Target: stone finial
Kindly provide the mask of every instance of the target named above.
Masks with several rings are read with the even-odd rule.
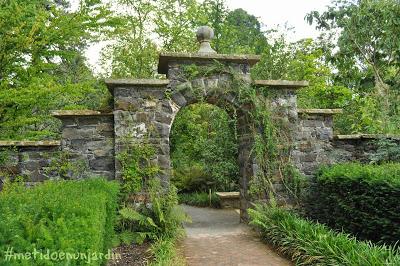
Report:
[[[198,52],[198,53],[207,54],[211,53],[212,54],[216,54],[217,52],[211,48],[210,42],[214,37],[214,33],[213,29],[207,26],[203,26],[199,27],[196,33],[196,35],[197,39],[200,44],[200,48]]]

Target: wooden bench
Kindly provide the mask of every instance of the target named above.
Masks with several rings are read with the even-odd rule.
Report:
[[[216,195],[219,197],[222,209],[223,208],[229,208],[240,209],[240,192],[216,192]]]

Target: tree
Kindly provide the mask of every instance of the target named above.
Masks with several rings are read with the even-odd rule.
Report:
[[[85,0],[80,1],[80,8],[76,11],[70,11],[66,1],[29,0],[18,0],[14,1],[1,1],[0,6],[0,75],[1,85],[16,87],[27,82],[31,78],[46,72],[50,73],[58,64],[59,60],[69,60],[77,55],[88,43],[97,39],[101,34],[100,27],[105,28],[111,15],[110,11],[98,0],[93,1]]]
[[[57,135],[58,125],[57,121],[50,117],[50,110],[62,108],[78,108],[99,107],[105,95],[105,88],[97,82],[85,64],[82,56],[84,48],[91,42],[97,40],[112,30],[113,20],[111,12],[100,0],[81,0],[78,10],[70,10],[68,1],[22,0],[2,1],[0,5],[0,134],[2,138],[24,139],[22,138],[36,139],[49,138]]]
[[[333,2],[326,12],[321,13],[314,11],[306,16],[310,24],[315,23],[317,28],[324,32],[331,40],[337,35],[337,51],[332,53],[329,59],[337,70],[334,80],[337,84],[346,86],[352,89],[359,104],[368,104],[368,108],[360,106],[355,109],[363,113],[360,117],[367,117],[367,130],[372,128],[374,133],[382,132],[391,133],[400,132],[399,122],[400,110],[399,103],[400,81],[399,77],[400,73],[400,4],[398,0],[363,0],[355,1],[344,0]]]
[[[255,16],[248,14],[244,9],[236,9],[229,12],[226,17],[222,25],[221,33],[223,37],[220,41],[219,50],[223,53],[252,54],[261,54],[267,45],[267,40],[265,34],[262,30],[261,24]]]
[[[376,90],[379,95],[386,96],[388,92],[387,77],[386,72],[394,69],[393,75],[397,77],[400,73],[400,48],[399,43],[400,37],[400,2],[397,0],[369,0],[347,1],[335,1],[333,6],[321,15],[315,11],[310,13],[307,18],[311,24],[316,20],[317,28],[325,30],[332,30],[339,34],[338,43],[340,56],[344,57],[360,67],[369,67],[373,72]]]

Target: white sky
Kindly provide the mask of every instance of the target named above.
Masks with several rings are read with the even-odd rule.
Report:
[[[247,11],[248,13],[258,17],[261,22],[266,25],[267,29],[276,27],[278,25],[283,26],[286,24],[290,27],[294,27],[294,32],[288,36],[291,41],[295,41],[300,39],[309,37],[314,38],[318,35],[318,33],[313,26],[308,25],[304,19],[307,13],[314,10],[324,11],[331,1],[332,0],[226,0],[226,4],[230,10],[241,8]],[[86,53],[89,63],[94,70],[99,70],[99,55],[101,48],[105,45],[100,43],[90,46]]]
[[[283,26],[286,22],[289,26],[294,27],[295,34],[289,38],[294,41],[304,38],[315,37],[318,35],[313,26],[308,25],[304,19],[307,13],[314,10],[320,11],[320,12],[325,10],[326,6],[330,4],[331,0],[226,0],[228,7],[232,10],[239,8],[245,9],[248,13],[258,17],[261,22],[265,24],[269,28],[278,25]]]

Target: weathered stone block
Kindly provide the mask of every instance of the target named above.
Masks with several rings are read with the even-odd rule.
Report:
[[[89,165],[90,169],[95,170],[111,171],[114,170],[115,164],[113,158],[107,157],[97,157],[97,158],[90,160],[89,161]]]

